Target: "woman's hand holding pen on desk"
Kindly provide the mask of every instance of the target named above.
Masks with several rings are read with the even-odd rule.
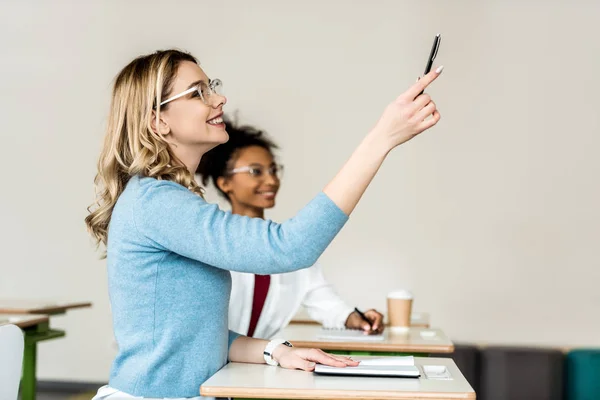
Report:
[[[383,319],[383,315],[377,311],[373,309],[367,311],[362,313],[356,308],[355,311],[349,314],[345,324],[346,328],[351,329],[356,329],[363,330],[367,334],[379,334],[383,332],[384,328]]]

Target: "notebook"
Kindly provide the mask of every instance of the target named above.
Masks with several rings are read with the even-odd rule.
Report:
[[[399,377],[418,378],[420,375],[420,370],[414,364],[414,359],[411,355],[407,357],[390,357],[362,359],[359,357],[354,358],[362,363],[355,367],[344,367],[342,368],[328,366],[317,364],[313,373],[325,375],[352,376],[390,377]]]
[[[331,329],[321,328],[317,334],[317,338],[321,340],[357,341],[362,342],[384,341],[384,335],[380,334],[368,335],[363,332],[365,331],[354,329]]]

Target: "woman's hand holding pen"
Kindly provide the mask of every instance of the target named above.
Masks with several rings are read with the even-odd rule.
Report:
[[[383,315],[377,311],[373,309],[371,309],[363,313],[362,313],[357,309],[349,315],[345,325],[349,329],[358,329],[363,331],[368,334],[379,334],[383,332],[384,328],[383,319]]]

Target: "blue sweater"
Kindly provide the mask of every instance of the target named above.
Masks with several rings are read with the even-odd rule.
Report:
[[[288,272],[312,266],[346,222],[348,217],[322,192],[293,218],[281,224],[266,220],[235,215],[221,210],[179,184],[148,178],[132,177],[115,205],[109,227],[107,250],[108,279],[114,329],[119,351],[111,369],[110,386],[132,395],[148,397],[198,397],[200,385],[227,363],[229,347],[239,334],[228,331],[228,307],[231,285],[230,271],[270,274]]]

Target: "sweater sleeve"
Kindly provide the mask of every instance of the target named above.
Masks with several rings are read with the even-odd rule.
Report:
[[[229,349],[230,349],[232,344],[238,337],[242,336],[242,335],[238,333],[231,330],[229,330],[228,333],[228,355],[229,353]]]
[[[317,263],[306,272],[310,274],[308,281],[305,295],[301,303],[306,309],[311,318],[321,323],[324,327],[329,328],[341,329],[345,327],[345,323],[349,315],[353,312],[353,308],[346,304],[336,292],[331,284],[324,277],[321,266]]]
[[[140,180],[139,192],[132,212],[133,221],[139,233],[151,241],[155,246],[221,269],[259,274],[284,273],[312,266],[348,220],[348,216],[331,201],[324,193],[320,193],[292,218],[280,224],[267,220],[236,215],[220,210],[217,205],[208,203],[203,199],[177,183],[146,178]]]

